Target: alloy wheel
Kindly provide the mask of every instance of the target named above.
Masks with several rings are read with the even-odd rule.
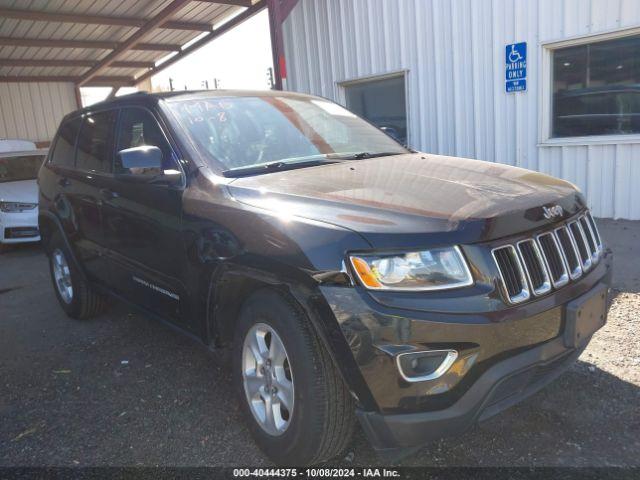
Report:
[[[289,359],[284,344],[274,329],[265,323],[258,323],[249,330],[245,337],[243,345],[242,366],[243,386],[250,409],[254,417],[263,430],[270,435],[277,436],[281,435],[287,430],[292,418],[294,406],[294,385],[292,372]]]
[[[71,278],[71,273],[65,255],[60,249],[56,249],[52,254],[51,260],[52,264],[55,283],[58,293],[65,303],[70,304],[73,299],[73,288]]]

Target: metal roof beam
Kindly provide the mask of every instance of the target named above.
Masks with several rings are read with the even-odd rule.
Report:
[[[78,48],[115,50],[128,42],[121,43],[117,42],[103,41],[72,40],[58,39],[42,39],[24,38],[0,37],[0,46],[14,46],[37,47],[62,48]],[[169,52],[180,51],[181,47],[179,44],[138,43],[129,48],[134,50],[155,51],[165,51]]]
[[[123,54],[137,45],[147,36],[165,22],[179,10],[192,0],[174,0],[164,8],[155,16],[123,42],[114,50],[93,67],[80,78],[78,85],[81,86],[89,82],[90,80],[116,60]]]
[[[255,3],[251,0],[196,0],[205,3],[215,3],[223,5],[228,5],[246,7],[250,7]]]
[[[37,11],[31,10],[20,10],[4,8],[0,8],[0,17],[24,20],[49,22],[72,23],[88,24],[107,25],[142,28],[145,24],[147,20],[137,18],[125,17],[90,15],[69,14]],[[168,20],[160,25],[160,28],[180,30],[201,31],[209,31],[213,28],[210,24]]]
[[[66,82],[77,83],[80,78],[73,76],[0,76],[0,83],[23,83],[46,82]],[[95,86],[134,86],[134,79],[130,77],[114,76],[97,76],[92,78],[92,80],[84,85],[88,87]]]
[[[99,60],[75,60],[25,59],[0,58],[0,67],[93,67]],[[114,68],[131,68],[139,69],[154,68],[155,62],[134,61],[115,61],[110,66]]]
[[[153,68],[139,77],[135,79],[135,83],[137,84],[156,74],[207,44],[219,36],[223,34],[257,14],[266,7],[266,0],[260,0],[249,8],[206,35],[197,41],[186,47],[176,54]]]

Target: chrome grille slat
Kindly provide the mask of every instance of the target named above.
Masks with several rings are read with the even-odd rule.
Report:
[[[584,272],[588,271],[591,267],[592,264],[591,259],[591,255],[586,237],[579,220],[569,222],[569,231],[572,236],[580,258],[582,268]]]
[[[600,255],[602,250],[601,245],[594,231],[590,220],[586,214],[580,220],[582,226],[588,241],[591,250],[592,256],[592,263],[595,263]]]
[[[554,233],[561,247],[561,251],[568,268],[571,280],[574,280],[580,277],[583,273],[578,251],[573,238],[567,227],[563,226],[555,230]]]
[[[546,267],[551,277],[552,283],[555,288],[559,288],[565,285],[569,282],[569,270],[562,250],[554,232],[549,232],[537,236],[537,240],[540,251],[545,262]]]
[[[591,228],[592,234],[593,234],[596,241],[596,243],[600,252],[602,252],[603,248],[603,246],[601,238],[596,224],[591,213],[589,211],[586,215],[586,217]]]
[[[541,295],[551,290],[551,282],[543,259],[536,242],[530,239],[516,243],[527,279],[534,295]]]
[[[508,300],[512,304],[524,302],[533,296],[543,296],[555,288],[560,288],[577,279],[596,265],[603,251],[603,244],[594,220],[590,213],[586,213],[554,229],[517,242],[513,245],[509,244],[494,248],[491,253],[498,269],[499,279]]]
[[[523,267],[516,249],[511,245],[507,245],[492,250],[492,255],[497,266],[502,284],[507,297],[511,303],[520,303],[529,299],[530,294]]]

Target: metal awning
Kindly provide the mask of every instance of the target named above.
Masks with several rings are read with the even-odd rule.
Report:
[[[39,1],[0,0],[0,82],[72,82],[78,86],[108,86],[113,87],[134,86],[257,13],[265,7],[267,0],[76,0]]]

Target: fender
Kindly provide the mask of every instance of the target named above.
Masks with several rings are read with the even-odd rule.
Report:
[[[235,264],[224,264],[214,271],[210,282],[207,315],[207,329],[210,339],[224,334],[229,325],[224,325],[220,319],[227,317],[220,314],[219,306],[225,297],[225,287],[247,281],[250,285],[274,288],[290,298],[307,316],[323,344],[331,354],[332,359],[343,379],[364,410],[377,411],[378,407],[357,365],[350,348],[332,311],[318,287],[318,282],[311,277],[301,278],[301,271],[294,276],[277,276],[273,273],[250,266]]]

